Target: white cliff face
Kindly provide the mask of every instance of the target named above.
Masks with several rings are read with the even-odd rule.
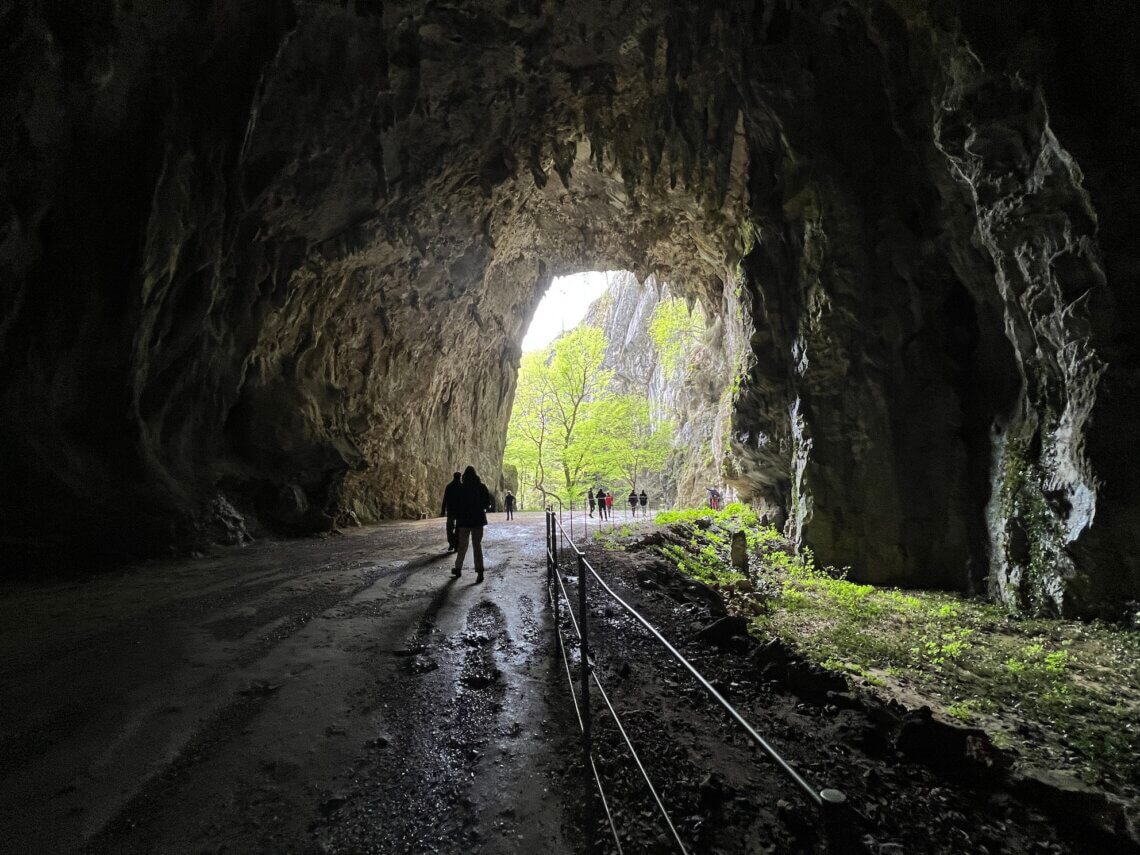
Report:
[[[727,434],[731,413],[733,383],[740,372],[741,336],[731,337],[725,329],[742,327],[741,316],[726,299],[698,313],[710,319],[698,340],[685,349],[682,360],[668,372],[650,333],[650,324],[661,301],[679,299],[678,291],[650,276],[643,284],[629,272],[615,274],[607,293],[592,305],[585,322],[600,327],[607,337],[606,367],[614,371],[617,391],[647,394],[654,414],[674,424],[674,452],[661,477],[649,485],[651,491],[668,503],[689,506],[705,504],[707,486],[723,487],[735,469],[728,447]]]

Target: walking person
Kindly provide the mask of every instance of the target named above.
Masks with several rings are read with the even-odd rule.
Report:
[[[457,544],[456,560],[452,573],[454,577],[462,576],[462,565],[470,542],[472,550],[477,582],[483,582],[484,574],[484,565],[482,547],[483,530],[487,523],[486,511],[492,504],[489,492],[477,474],[473,466],[467,466],[463,473],[461,484],[456,500]]]
[[[631,514],[636,517],[638,502],[638,496],[634,489],[631,489],[627,499],[630,506]]]
[[[607,518],[612,517],[613,497],[612,492],[607,491],[605,499],[606,504],[606,508]]]
[[[648,496],[644,489],[640,493],[639,498],[639,502],[642,512],[643,517],[645,517],[647,513]]]
[[[594,492],[592,488],[588,489],[589,518],[593,518],[596,507],[596,501]]]
[[[605,497],[606,495],[605,489],[599,487],[596,496],[598,504],[599,515],[600,519],[604,521],[607,518]]]
[[[441,513],[446,519],[446,534],[448,546],[447,552],[454,552],[457,547],[456,522],[456,511],[458,495],[458,491],[461,485],[461,476],[459,472],[454,472],[452,481],[445,488],[441,508]]]
[[[516,503],[516,498],[511,491],[508,490],[504,499],[504,507],[507,520],[513,520]]]

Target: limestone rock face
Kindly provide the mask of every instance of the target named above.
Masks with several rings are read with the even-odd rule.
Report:
[[[208,539],[237,541],[268,528],[297,533],[435,509],[452,470],[471,463],[497,484],[523,332],[551,276],[587,269],[624,269],[673,284],[720,316],[727,354],[744,353],[747,369],[732,393],[731,464],[734,482],[787,513],[789,533],[856,578],[990,591],[1014,607],[1095,613],[1140,592],[1140,480],[1130,436],[1136,398],[1138,140],[1122,132],[1140,104],[1128,33],[1137,31],[1135,4],[1114,0],[1083,19],[1059,2],[988,5],[972,0],[709,4],[690,2],[458,3],[216,0],[197,4],[18,4],[5,12],[0,85],[0,498],[4,541],[36,561],[60,552],[125,556]]]
[[[652,275],[642,284],[631,273],[613,274],[607,293],[590,307],[585,322],[600,327],[607,337],[606,367],[615,371],[615,385],[620,392],[637,392],[648,396],[655,413],[674,422],[674,450],[661,483],[648,485],[654,501],[660,498],[684,506],[701,506],[707,501],[706,487],[722,484],[734,462],[729,449],[728,430],[732,413],[730,386],[740,372],[746,348],[742,313],[732,290],[723,290],[715,303],[706,296],[701,299],[706,317],[712,319],[690,359],[667,372],[648,329],[659,302],[685,290],[683,286],[662,285]]]

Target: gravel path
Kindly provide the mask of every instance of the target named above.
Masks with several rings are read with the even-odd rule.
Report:
[[[475,585],[472,570],[452,580],[439,520],[387,524],[320,540],[261,543],[193,561],[150,562],[80,581],[0,589],[0,818],[0,852],[183,853],[574,853],[615,849],[582,768],[578,730],[546,600],[541,513],[529,513],[509,524],[498,517],[486,531],[487,582]],[[856,812],[847,840],[857,851],[888,855],[916,852],[960,853],[1121,851],[1118,838],[1075,837],[1063,820],[1005,790],[994,773],[938,768],[942,743],[917,763],[915,738],[931,732],[920,720],[817,682],[739,638],[712,644],[696,636],[712,619],[708,598],[651,557],[589,548],[601,574],[651,619],[814,783],[844,789]],[[590,608],[596,667],[691,853],[816,852],[824,848],[817,816],[645,631],[595,591]],[[676,851],[595,692],[595,760],[607,787],[626,853]]]
[[[567,715],[563,677],[556,671],[543,589],[542,514],[493,519],[485,541],[487,581],[477,586],[472,569],[453,581],[439,520],[386,524],[322,540],[261,543],[200,560],[147,563],[80,581],[0,590],[0,679],[6,699],[0,710],[0,852],[458,852],[571,851],[565,805],[575,800],[579,783],[565,780],[576,724]]]

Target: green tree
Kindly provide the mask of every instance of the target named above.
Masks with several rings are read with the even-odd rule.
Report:
[[[706,329],[706,318],[699,302],[690,310],[686,301],[678,298],[668,298],[660,301],[655,308],[649,324],[649,334],[658,352],[665,376],[670,377],[683,364],[683,360],[692,353],[699,344]]]
[[[643,489],[650,474],[659,471],[665,466],[672,448],[673,424],[667,419],[654,420],[648,397],[636,394],[613,395],[599,402],[593,414],[595,458],[609,479],[619,479],[633,489]]]
[[[589,486],[605,481],[607,486],[623,481],[632,487],[640,485],[648,472],[664,467],[671,443],[672,429],[670,423],[653,421],[648,399],[643,395],[615,393],[611,387],[614,372],[603,368],[607,340],[598,328],[583,326],[563,335],[545,350],[523,355],[503,463],[517,467],[521,489],[536,491],[544,502],[554,497],[580,501]]]
[[[513,408],[504,455],[504,462],[515,466],[518,472],[520,493],[528,489],[536,491],[544,502],[549,494],[547,487],[547,469],[551,462],[555,438],[554,403],[549,390],[549,380],[546,362],[547,354],[543,352],[526,353],[521,360]]]
[[[606,397],[614,373],[603,368],[607,342],[603,332],[595,327],[580,326],[558,338],[553,344],[549,364],[549,387],[554,403],[554,421],[556,426],[557,450],[563,478],[562,486],[564,498],[574,498],[583,482],[593,449],[593,436],[597,428],[594,411],[598,402]]]

